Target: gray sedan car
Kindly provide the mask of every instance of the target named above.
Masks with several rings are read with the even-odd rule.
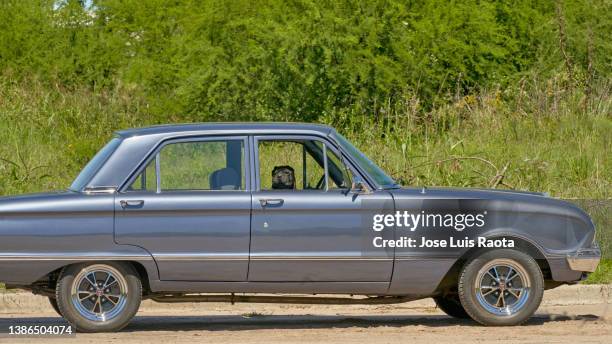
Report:
[[[579,281],[598,266],[600,252],[595,241],[595,228],[589,216],[575,205],[537,193],[499,190],[402,187],[335,130],[323,125],[280,123],[211,123],[163,126],[121,131],[92,159],[66,191],[0,198],[0,280],[10,288],[22,288],[47,297],[56,311],[82,332],[115,331],[127,325],[145,297],[160,302],[250,302],[368,304],[404,302],[432,296],[442,311],[454,317],[471,318],[484,325],[513,325],[522,323],[537,310],[545,289]]]

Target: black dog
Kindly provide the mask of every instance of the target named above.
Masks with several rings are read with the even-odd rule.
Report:
[[[273,168],[272,175],[272,189],[295,189],[295,180],[294,169],[291,167],[286,165],[284,166],[277,166]]]

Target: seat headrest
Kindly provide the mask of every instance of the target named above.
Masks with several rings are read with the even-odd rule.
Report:
[[[211,190],[240,190],[240,178],[238,173],[232,168],[223,168],[212,172],[209,178],[210,186]]]

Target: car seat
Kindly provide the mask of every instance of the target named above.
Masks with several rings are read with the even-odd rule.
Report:
[[[228,167],[214,171],[209,177],[210,188],[213,190],[240,190],[240,178],[237,172],[232,168],[226,168]]]

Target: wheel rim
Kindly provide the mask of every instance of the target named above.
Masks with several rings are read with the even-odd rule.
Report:
[[[110,266],[102,265],[92,265],[82,270],[75,278],[72,286],[71,299],[73,305],[80,315],[89,320],[97,322],[101,322],[108,321],[118,316],[126,307],[128,294],[127,283],[125,279],[120,272]]]
[[[529,297],[531,284],[528,273],[520,264],[513,260],[507,259],[495,259],[484,266],[479,272],[475,283],[475,289],[476,297],[480,305],[489,312],[496,315],[505,316],[512,316],[521,310],[526,304]]]

